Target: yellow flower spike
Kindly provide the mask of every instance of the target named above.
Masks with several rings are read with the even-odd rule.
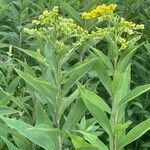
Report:
[[[43,16],[49,16],[49,12],[46,10],[43,11]]]
[[[39,25],[40,23],[40,21],[36,20],[32,20],[32,24],[34,24]]]
[[[123,27],[124,26],[131,28],[133,28],[137,25],[135,23],[128,21],[121,17],[120,23]]]
[[[111,13],[115,10],[116,10],[117,5],[115,4],[105,5],[107,4],[103,4],[101,5],[96,7],[96,8],[89,12],[85,12],[81,14],[83,19],[89,19],[97,17],[99,15],[101,15]]]
[[[141,30],[145,28],[144,24],[139,24],[141,25],[136,25],[135,29],[137,30]]]

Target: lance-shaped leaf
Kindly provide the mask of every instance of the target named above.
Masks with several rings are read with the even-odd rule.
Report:
[[[94,52],[103,62],[111,71],[113,71],[113,67],[112,63],[109,58],[110,57],[107,57],[104,53],[97,49],[91,46],[90,47]]]
[[[44,132],[40,130],[38,130],[32,126],[22,121],[16,120],[17,119],[12,119],[4,117],[0,117],[9,127],[18,131],[19,133],[20,134],[24,136],[34,143],[38,145],[46,150],[53,150],[55,149],[54,144],[50,137]],[[54,130],[51,131],[54,132]]]
[[[111,114],[111,109],[110,108],[104,100],[99,96],[93,92],[84,88],[84,87],[80,85],[80,90],[83,101],[85,101],[89,103],[90,103],[96,107],[98,107],[98,108],[107,112]]]
[[[70,111],[66,119],[62,129],[63,131],[67,130],[65,131],[69,131],[75,127],[79,121],[83,116],[86,110],[86,108],[83,102],[81,101],[83,100],[78,99],[73,106]],[[65,137],[66,135],[67,134],[62,135]]]
[[[142,42],[142,44],[134,46],[126,56],[120,59],[117,65],[117,70],[121,72],[124,71],[129,64],[131,59],[138,48],[142,45],[144,44]]]
[[[79,90],[78,89],[68,97],[63,98],[59,111],[60,118],[62,116],[64,112],[73,101],[77,98],[79,94]]]
[[[82,137],[69,133],[69,135],[73,144],[73,145],[76,150],[83,149],[81,150],[85,149],[98,150],[100,150],[91,144],[86,142]]]
[[[1,137],[7,146],[9,150],[19,150],[19,148],[18,148],[5,137],[1,136],[0,135],[0,139]]]
[[[95,58],[93,58],[89,60],[86,60],[82,62],[77,63],[75,66],[71,67],[71,69],[67,71],[66,72],[63,77],[63,87],[64,91],[63,89],[62,94],[65,95],[74,84],[86,73],[87,73],[88,70],[95,64],[97,59]]]
[[[18,114],[22,112],[20,112],[12,108],[5,106],[0,106],[0,115],[8,115],[18,113]]]
[[[47,97],[50,102],[53,103],[52,101],[54,97],[55,93],[55,89],[54,85],[51,84],[47,82],[41,80],[37,78],[35,78],[31,75],[30,74],[17,69],[15,69],[16,71],[21,77],[23,79],[30,85],[33,87],[42,94]]]
[[[96,135],[82,131],[78,131],[78,130],[76,131],[80,133],[84,136],[85,140],[86,140],[91,143],[91,144],[97,148],[99,149],[97,150],[108,150],[108,147],[101,141],[99,139]]]
[[[149,130],[150,130],[150,118],[146,120],[139,124],[129,131],[125,137],[121,140],[119,144],[119,148],[123,147],[134,141],[140,137],[146,132]]]
[[[112,95],[111,88],[111,84],[112,80],[111,80],[110,76],[109,76],[105,66],[101,60],[99,59],[95,64],[93,67],[95,71],[96,71],[101,82],[106,89],[110,95]]]
[[[89,99],[87,101],[87,98],[88,96],[85,97],[86,94],[82,92],[83,90],[84,89],[80,86],[82,85],[79,86],[81,93],[81,94],[83,101],[87,108],[93,116],[97,121],[110,136],[112,133],[110,122],[105,112],[104,111],[104,109],[107,110],[109,112],[110,112],[109,107],[106,107],[108,106],[104,103],[102,103],[102,100],[99,104],[99,101],[98,104],[97,106],[95,102],[94,104],[92,101],[92,100]],[[103,110],[101,106],[98,106],[98,105],[102,105],[101,104],[105,106],[103,107],[105,107]],[[93,102],[94,101],[95,101],[94,99]],[[97,96],[96,97],[97,99]]]
[[[124,96],[120,103],[120,105],[121,105],[130,101],[142,94],[148,91],[149,89],[150,91],[150,84],[145,84],[147,85],[144,85],[137,87],[129,92],[128,93],[125,97]]]
[[[19,48],[19,47],[14,46],[15,48],[21,51],[29,56],[33,58],[42,64],[48,67],[51,67],[49,63],[48,63],[43,55],[39,54],[41,56],[38,56],[37,52],[31,50]]]
[[[73,7],[68,3],[63,1],[61,2],[60,0],[60,6],[64,9],[62,10],[66,10],[69,15],[73,18],[80,23],[82,23],[82,19],[80,15],[74,8],[75,7]]]

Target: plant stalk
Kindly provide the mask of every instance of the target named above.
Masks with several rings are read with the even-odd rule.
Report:
[[[115,128],[117,124],[118,118],[117,105],[115,96],[114,96],[112,104],[112,124],[114,129],[112,137],[112,150],[117,150],[117,136],[115,130]]]
[[[59,111],[61,103],[61,95],[60,97],[61,93],[61,68],[60,64],[58,64],[56,76],[56,85],[57,89],[55,105],[56,120],[56,125],[57,129],[60,129],[60,118]],[[58,150],[62,150],[62,139],[60,131],[58,134],[57,141]]]

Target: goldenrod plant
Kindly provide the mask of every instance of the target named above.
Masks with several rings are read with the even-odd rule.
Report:
[[[131,90],[130,88],[131,78],[131,72],[132,58],[136,51],[142,44],[137,43],[142,36],[141,30],[145,28],[143,24],[138,25],[119,16],[114,12],[116,8],[116,4],[112,4],[108,5],[104,4],[97,7],[89,12],[85,12],[81,15],[86,22],[90,19],[97,19],[96,26],[92,30],[90,36],[91,36],[89,44],[93,58],[98,58],[97,62],[93,67],[105,89],[106,89],[110,97],[106,100],[99,96],[102,93],[97,94],[87,89],[82,85],[78,84],[80,91],[82,99],[84,103],[89,111],[97,121],[109,137],[109,142],[103,142],[99,140],[96,136],[91,137],[86,133],[77,130],[91,145],[97,149],[114,150],[121,150],[130,143],[134,141],[141,136],[150,129],[150,118],[142,122],[129,131],[126,129],[133,123],[129,120],[126,120],[125,113],[126,108],[129,102],[133,100],[140,95],[146,91],[150,90],[150,84],[139,86]],[[72,136],[72,141],[75,147],[82,147],[83,140],[86,148],[86,143],[81,137]],[[100,49],[93,47],[97,44],[103,45],[101,44],[105,42],[105,47],[100,47]],[[81,145],[77,142],[77,138],[82,143]]]
[[[0,150],[65,150],[110,150],[137,149],[149,150],[149,141],[144,143],[141,139],[142,135],[148,139],[149,135],[145,134],[150,128],[150,122],[148,109],[148,92],[150,89],[149,78],[149,74],[143,79],[147,84],[142,85],[139,79],[142,71],[148,73],[145,68],[141,71],[141,67],[138,63],[148,59],[149,46],[149,42],[143,42],[148,32],[143,36],[143,30],[146,25],[140,24],[138,19],[133,22],[132,17],[128,17],[129,12],[121,16],[116,13],[122,14],[123,10],[117,10],[122,8],[125,4],[119,6],[115,3],[97,5],[102,2],[97,0],[87,1],[69,0],[71,1],[47,0],[30,1],[26,0],[6,1],[0,0],[5,7],[0,8],[1,25],[0,32],[1,39],[0,48],[0,146]],[[141,98],[146,101],[147,105],[142,105]],[[142,51],[145,47],[148,50],[146,54]],[[137,120],[138,112],[141,114],[141,118]],[[147,95],[139,96],[146,92]],[[147,67],[146,61],[143,67]],[[136,4],[140,4],[138,0]],[[135,52],[139,50],[138,54]]]
[[[22,71],[15,66],[15,70],[21,78],[25,80],[27,85],[28,92],[23,94],[29,93],[34,100],[33,105],[35,112],[30,116],[30,112],[26,109],[22,103],[19,106],[18,102],[19,107],[23,108],[23,113],[28,114],[32,119],[32,125],[24,122],[20,120],[16,120],[15,118],[8,118],[1,115],[1,119],[12,129],[15,129],[23,138],[27,138],[32,142],[31,147],[38,149],[37,145],[47,150],[62,150],[67,146],[63,144],[67,137],[67,133],[76,126],[78,122],[84,114],[85,110],[85,107],[82,101],[78,98],[79,94],[79,89],[72,88],[75,84],[93,65],[96,62],[97,58],[93,58],[89,60],[80,61],[73,66],[69,68],[65,65],[70,57],[81,47],[88,37],[88,31],[84,29],[78,25],[71,19],[64,18],[59,12],[59,8],[55,6],[51,11],[46,10],[41,14],[37,20],[32,20],[33,28],[24,28],[24,31],[30,35],[30,38],[35,38],[43,40],[44,45],[43,49],[39,49],[39,48],[35,51],[28,50],[13,46],[13,49],[17,49],[22,52],[35,59],[38,64],[39,62],[39,67],[37,70],[29,67],[27,63],[17,59],[15,60],[25,69]],[[30,147],[30,143],[25,140],[24,143],[26,147]],[[1,89],[4,95],[11,97],[11,95]],[[12,56],[12,50],[8,52],[9,57]],[[39,75],[37,76],[35,71],[39,71]],[[20,99],[12,97],[16,101]],[[16,113],[16,111],[12,109],[12,113]],[[9,144],[4,140],[7,146],[9,147]],[[72,103],[72,106],[69,110],[68,108]],[[14,144],[13,147],[17,148]]]

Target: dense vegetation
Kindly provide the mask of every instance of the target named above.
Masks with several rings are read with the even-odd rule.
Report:
[[[146,150],[150,150],[150,72],[150,0],[44,0],[0,0],[0,150],[74,150]]]

